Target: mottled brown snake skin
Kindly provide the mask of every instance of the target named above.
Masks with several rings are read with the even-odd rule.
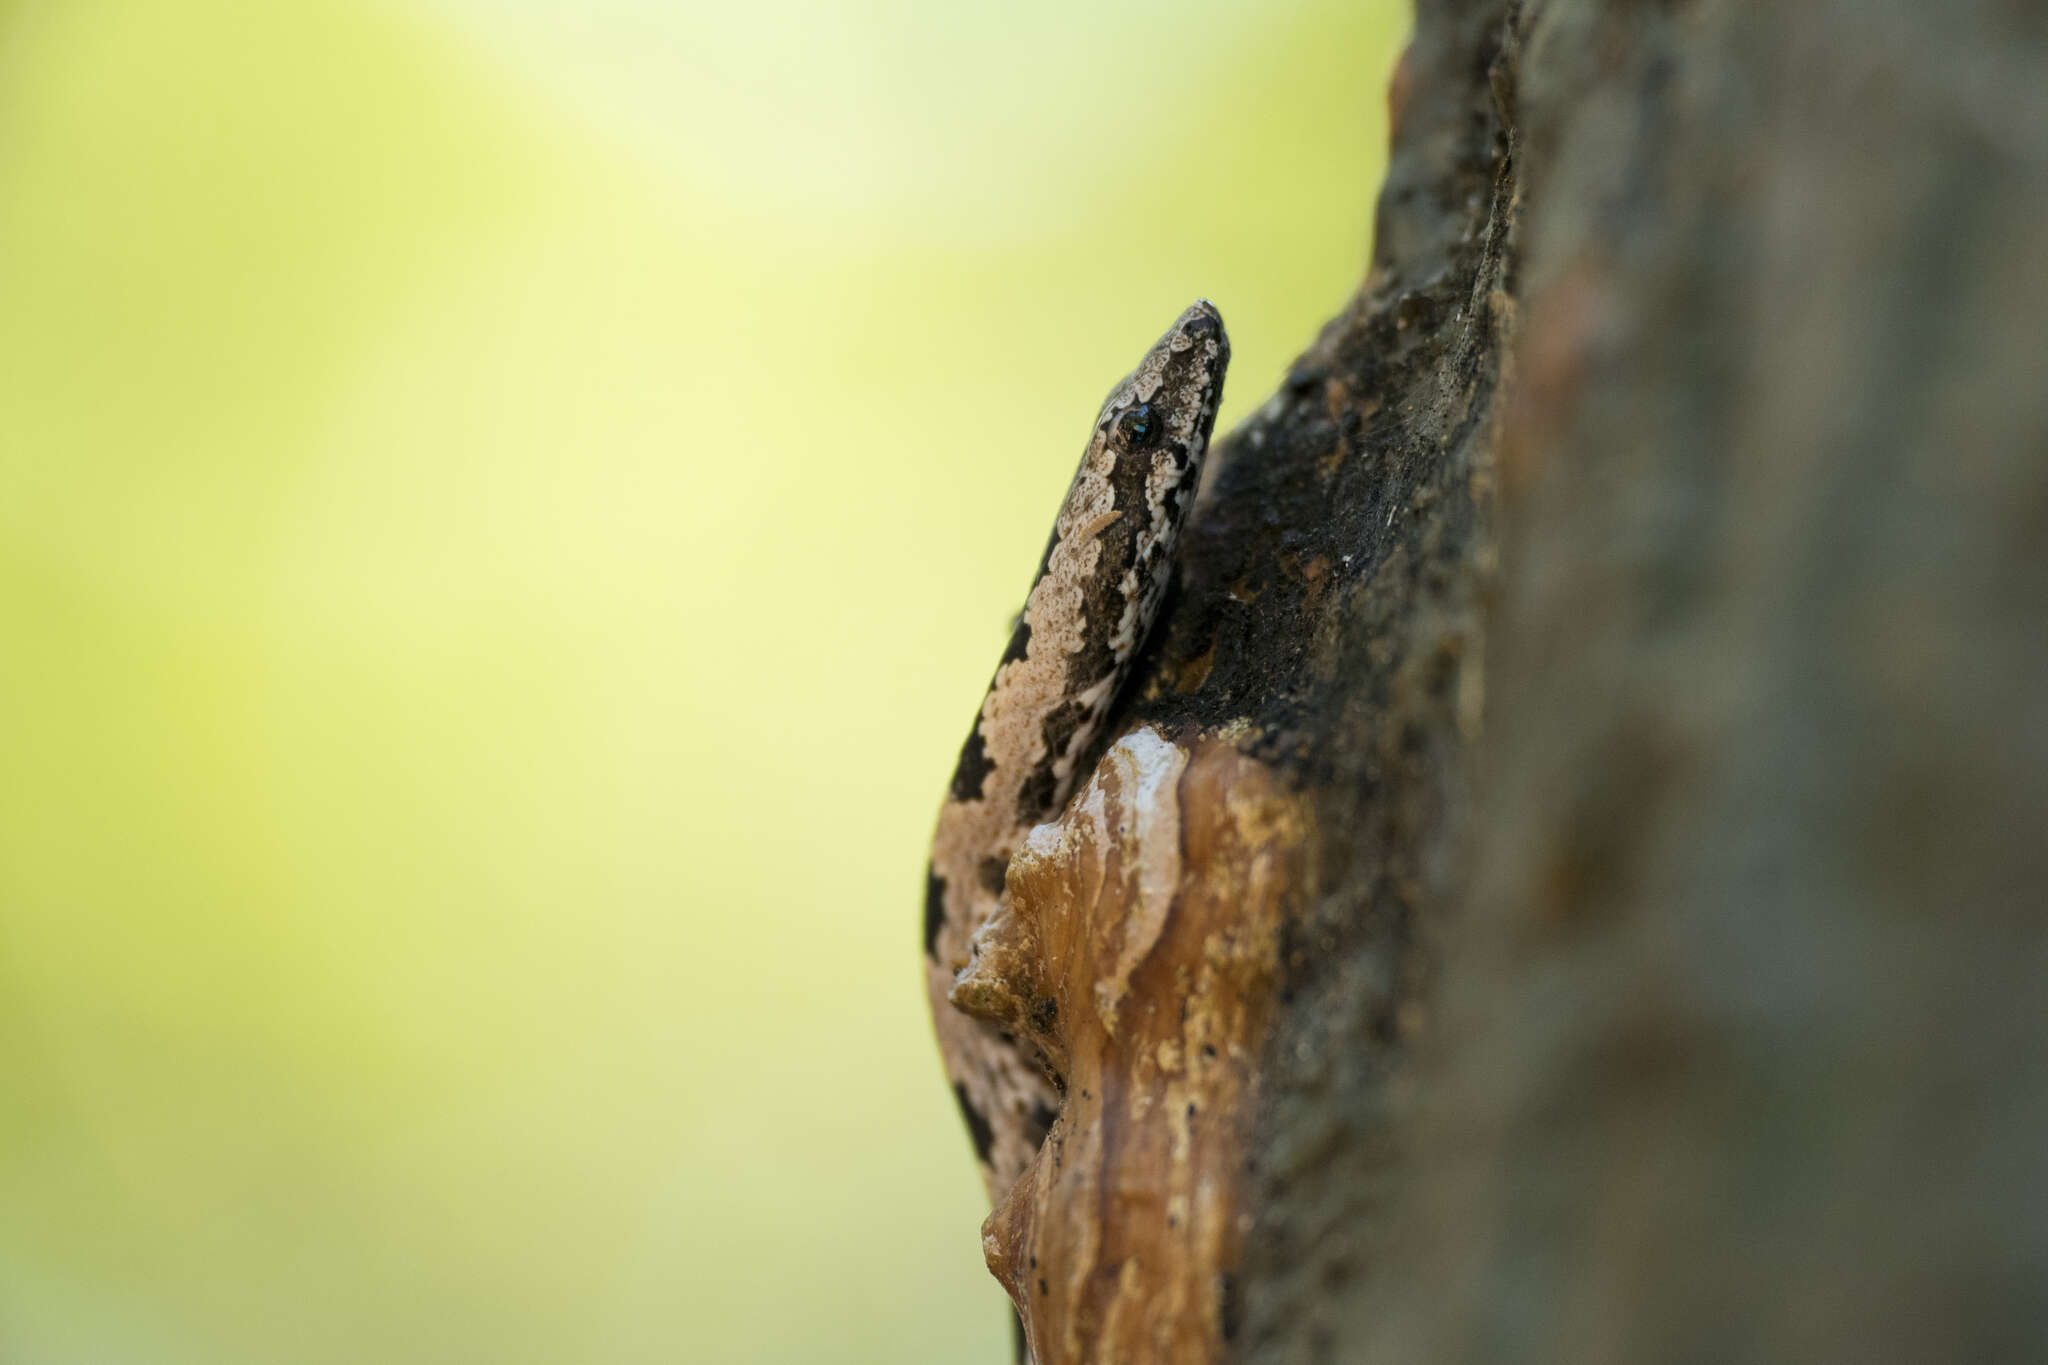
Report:
[[[1230,353],[1220,314],[1204,299],[1187,309],[1105,399],[1053,529],[1042,564],[961,754],[939,817],[931,852],[924,933],[928,992],[946,1072],[969,1131],[992,1204],[1000,1204],[1036,1152],[1056,1114],[1061,1080],[1014,1036],[958,1010],[949,999],[957,976],[974,955],[976,936],[1001,902],[1009,859],[1032,828],[1056,817],[1076,785],[1078,763],[1089,749],[1153,621],[1173,569],[1175,543],[1200,481]]]

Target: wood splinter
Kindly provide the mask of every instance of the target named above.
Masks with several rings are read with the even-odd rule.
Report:
[[[1118,740],[1058,820],[1035,828],[1009,865],[1003,907],[984,927],[951,998],[959,1008],[1000,1025],[1037,1049],[1065,1100],[1037,1157],[983,1226],[984,1256],[1017,1307],[1035,1365],[1120,1361],[1220,1362],[1237,1323],[1232,1278],[1249,1221],[1242,1178],[1256,1086],[1254,1063],[1270,1010],[1283,914],[1302,894],[1308,806],[1222,736],[1198,736],[1185,749],[1147,726]]]

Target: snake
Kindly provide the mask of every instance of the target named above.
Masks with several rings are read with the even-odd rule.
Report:
[[[1103,401],[1025,601],[952,773],[931,845],[923,930],[926,984],[943,1063],[992,1206],[999,1207],[1028,1167],[1057,1116],[1064,1081],[1037,1051],[998,1025],[963,1012],[952,999],[956,977],[973,962],[977,935],[1002,905],[1009,860],[1033,828],[1058,816],[1150,629],[1172,576],[1177,541],[1199,486],[1231,351],[1219,310],[1204,298],[1186,309]]]

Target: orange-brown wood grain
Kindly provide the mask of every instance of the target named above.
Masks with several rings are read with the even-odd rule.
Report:
[[[1005,909],[988,926],[953,999],[1033,1043],[1065,1081],[1064,1105],[1036,1161],[983,1226],[988,1265],[1017,1304],[1037,1365],[1161,1361],[1198,1365],[1223,1359],[1235,1316],[1231,1278],[1248,1224],[1242,1176],[1256,1084],[1252,1066],[1269,1017],[1284,910],[1302,895],[1308,811],[1264,766],[1215,735],[1182,746],[1143,728],[1113,746],[1059,821],[1038,828],[1010,865]]]

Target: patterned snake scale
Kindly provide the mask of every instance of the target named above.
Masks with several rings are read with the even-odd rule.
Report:
[[[949,1000],[958,973],[972,960],[976,935],[1000,905],[1009,860],[1033,826],[1056,818],[1076,784],[1078,764],[1093,742],[1157,611],[1172,572],[1175,544],[1200,480],[1230,353],[1220,314],[1204,299],[1189,307],[1105,399],[1057,519],[1035,581],[959,758],[939,819],[931,853],[924,930],[927,986],[945,1069],[972,1139],[991,1202],[999,1206],[1037,1151],[1057,1112],[1059,1079],[1049,1076],[1032,1050],[995,1026],[962,1013]]]

